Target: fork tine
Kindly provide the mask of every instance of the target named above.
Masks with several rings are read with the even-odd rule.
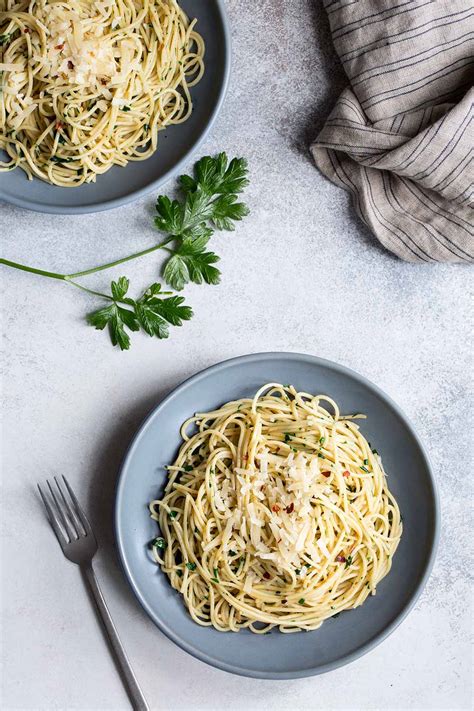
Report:
[[[70,496],[73,502],[78,516],[81,523],[84,528],[86,535],[90,535],[94,536],[92,529],[89,522],[74,493],[65,476],[62,474],[62,478]]]
[[[51,506],[47,498],[43,492],[40,485],[37,484],[38,489],[44,505],[46,509],[50,523],[57,538],[61,546],[62,546],[68,543],[68,541],[60,525],[60,523]]]
[[[68,512],[70,518],[74,526],[79,537],[83,535],[87,535],[85,528],[81,523],[79,519],[78,515],[73,509],[69,500],[65,495],[62,487],[56,476],[54,478],[57,488],[65,505]]]
[[[55,505],[60,517],[61,522],[67,533],[69,537],[70,541],[76,540],[78,536],[74,526],[68,519],[59,500],[54,491],[50,481],[47,479],[47,484]]]

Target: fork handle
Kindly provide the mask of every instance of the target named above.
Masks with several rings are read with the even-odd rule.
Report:
[[[149,707],[137,681],[109,611],[94,571],[91,564],[87,565],[81,566],[92,593],[100,616],[119,665],[134,711],[149,711]]]

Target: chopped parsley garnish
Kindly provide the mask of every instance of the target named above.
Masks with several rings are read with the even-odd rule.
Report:
[[[229,550],[229,555],[234,556],[236,555],[236,552],[233,550]]]
[[[172,519],[176,518],[178,514],[178,512],[176,511],[170,511],[169,516]]]
[[[345,566],[344,566],[346,570],[352,563],[353,561],[353,559],[351,555],[348,555],[346,559]]]
[[[192,571],[196,570],[196,564],[191,562],[187,562],[189,563],[186,563],[186,568],[187,566],[188,570]]]
[[[293,434],[286,432],[284,434],[285,439],[284,440],[286,443],[289,442]]]
[[[298,600],[298,604],[303,605],[305,604],[305,598],[301,598]]]
[[[320,452],[318,452],[318,458],[326,459],[325,458],[325,456]]]
[[[365,472],[368,473],[369,473],[369,471],[365,466],[361,466],[360,469]]]
[[[123,106],[121,110],[125,112],[127,112],[131,111],[131,108],[128,106]]]
[[[320,437],[319,442],[322,446],[325,442],[325,438],[326,439],[323,435],[322,437]]]
[[[373,450],[372,448],[372,452],[374,455],[378,455],[378,451],[374,448]]]
[[[177,570],[176,572],[179,577],[182,577],[183,575],[183,571],[181,570]]]
[[[295,569],[295,574],[298,575],[301,573],[301,569]]]
[[[146,122],[143,126],[143,130],[147,133],[148,133],[150,129],[150,125],[147,123]]]
[[[50,161],[57,164],[62,164],[69,163],[75,160],[73,157],[61,157],[56,155],[50,157]]]
[[[152,542],[152,546],[163,550],[167,547],[167,544],[164,538],[160,537],[156,537]]]
[[[368,459],[364,459],[363,462],[364,465],[367,466],[369,462],[368,463]]]
[[[10,33],[0,34],[0,46],[2,46],[6,44],[10,39],[11,35]]]
[[[184,471],[189,472],[191,472],[193,469],[194,468],[190,465],[186,465],[183,467]]]

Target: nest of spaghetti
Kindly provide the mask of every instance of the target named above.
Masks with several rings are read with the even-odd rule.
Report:
[[[160,534],[151,544],[153,555],[174,588],[179,591],[192,618],[200,625],[211,625],[221,631],[237,631],[244,627],[261,634],[277,626],[281,632],[311,631],[341,612],[358,607],[371,595],[375,595],[378,583],[388,574],[403,530],[399,508],[388,488],[381,458],[361,433],[357,422],[363,415],[341,416],[337,404],[328,397],[299,392],[293,387],[274,383],[263,386],[254,397],[233,401],[212,412],[198,413],[182,426],[183,443],[175,462],[168,467],[168,480],[162,497],[150,503],[151,516],[158,522]]]
[[[204,40],[175,0],[4,0],[0,14],[0,147],[7,155],[7,160],[0,161],[0,172],[20,167],[30,180],[35,176],[47,182],[64,187],[74,187],[91,182],[115,165],[124,166],[130,161],[145,160],[157,150],[159,132],[171,125],[182,123],[188,119],[193,109],[190,88],[200,80],[204,71]]]

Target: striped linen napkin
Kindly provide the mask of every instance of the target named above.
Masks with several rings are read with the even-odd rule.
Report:
[[[384,246],[403,260],[414,262],[474,262],[473,74],[474,70],[474,1],[467,0],[324,0],[335,46],[351,84],[342,94],[311,149],[317,166],[329,179],[352,193],[358,213]]]

